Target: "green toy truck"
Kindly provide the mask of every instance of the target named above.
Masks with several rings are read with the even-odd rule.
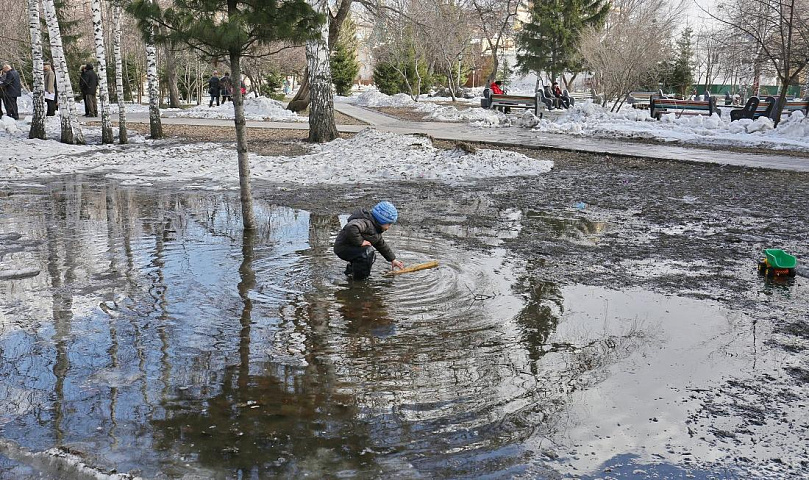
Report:
[[[795,277],[797,262],[795,257],[779,249],[765,249],[763,252],[766,257],[758,262],[758,273],[767,277],[772,278],[778,276],[782,276]]]

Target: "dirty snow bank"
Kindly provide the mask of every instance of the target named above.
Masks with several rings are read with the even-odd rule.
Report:
[[[295,122],[307,122],[309,117],[302,117],[286,109],[281,102],[267,97],[250,98],[244,99],[245,120],[260,121]],[[165,117],[176,117],[222,119],[234,119],[234,108],[231,101],[217,106],[209,107],[205,104],[186,109],[161,109]]]
[[[515,152],[481,149],[473,153],[437,149],[427,137],[387,133],[367,129],[350,139],[338,139],[330,143],[314,146],[309,154],[297,157],[251,155],[251,174],[254,179],[275,183],[299,185],[360,183],[372,183],[388,180],[430,180],[454,184],[469,182],[485,178],[543,174],[553,167],[553,162],[536,160]],[[145,185],[161,182],[180,182],[191,188],[238,189],[238,174],[235,147],[214,143],[182,143],[175,140],[147,141],[131,145],[64,145],[52,140],[30,140],[25,138],[28,127],[24,122],[13,122],[18,128],[16,133],[0,133],[6,154],[0,160],[0,178],[10,181],[83,173],[101,175],[120,180],[122,184]],[[99,135],[97,129],[84,131],[90,140]],[[59,127],[53,118],[48,125]]]
[[[590,102],[582,102],[554,118],[548,115],[542,120],[536,119],[532,122],[521,121],[521,126],[532,128],[537,132],[609,138],[632,138],[715,146],[753,147],[809,151],[809,122],[801,112],[794,112],[789,118],[785,117],[776,129],[769,118],[760,118],[754,121],[747,119],[730,122],[728,110],[722,116],[715,114],[711,116],[683,116],[679,118],[674,114],[664,115],[659,122],[652,118],[647,110],[624,108],[615,113]]]

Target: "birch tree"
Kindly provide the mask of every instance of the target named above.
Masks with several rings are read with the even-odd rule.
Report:
[[[31,43],[33,76],[33,98],[34,112],[29,133],[29,138],[46,139],[45,124],[44,86],[43,69],[42,48],[40,24],[39,0],[28,0],[29,16],[29,26],[31,39]]]
[[[115,72],[116,76],[115,80],[116,84],[116,95],[118,103],[119,117],[119,143],[124,144],[128,143],[128,137],[126,123],[126,113],[123,82],[123,63],[121,49],[121,19],[122,9],[120,1],[116,1],[113,8],[114,16],[113,50],[116,68]]]
[[[53,0],[43,0],[43,4],[49,36],[50,43],[59,94],[61,129],[61,142],[71,144],[85,144],[84,136],[79,124],[74,101],[74,95],[69,77],[69,73],[65,58],[59,25]]]
[[[152,139],[159,139],[163,138],[162,124],[160,119],[159,98],[159,92],[156,51],[155,42],[155,26],[150,20],[145,26],[146,55],[147,65],[147,77],[149,101],[150,135]],[[148,0],[151,4],[154,0]]]
[[[328,22],[323,22],[320,28],[320,35],[307,41],[306,46],[306,52],[310,90],[309,131],[308,141],[318,143],[329,142],[338,136],[334,118],[331,75],[329,59],[329,29]],[[326,16],[327,10],[327,0],[310,0],[312,9],[317,12]]]
[[[92,11],[95,47],[96,58],[98,67],[99,89],[99,97],[101,105],[101,120],[102,144],[109,144],[113,143],[113,138],[109,105],[109,93],[107,79],[107,70],[106,55],[101,7],[101,0],[92,0]]]
[[[339,0],[336,12],[332,16],[326,6],[324,13],[328,14],[328,40],[327,45],[330,50],[333,50],[337,43],[338,36],[344,22],[351,10],[354,0]],[[287,109],[296,112],[301,111],[306,109],[311,101],[309,80],[311,76],[308,71],[308,63],[307,68],[302,76],[303,80],[298,90],[295,95],[288,104]],[[365,8],[378,14],[381,10],[379,6],[375,5],[376,0],[370,0],[366,2],[357,2],[364,5]],[[318,0],[309,0],[316,2]]]

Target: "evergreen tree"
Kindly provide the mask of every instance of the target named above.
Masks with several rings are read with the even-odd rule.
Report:
[[[172,5],[164,9],[150,0],[134,0],[127,9],[138,19],[139,25],[146,36],[153,32],[155,40],[160,43],[185,43],[210,58],[228,57],[234,82],[233,100],[240,185],[240,196],[244,230],[255,230],[256,224],[249,179],[250,175],[246,134],[243,97],[239,88],[241,80],[241,60],[254,46],[280,40],[304,41],[320,33],[318,28],[325,20],[324,16],[319,14],[304,0],[173,0]]]
[[[393,64],[386,62],[380,62],[375,66],[373,75],[374,83],[381,93],[388,95],[394,95],[398,93],[402,93],[401,86],[401,78],[398,70]]]
[[[582,70],[582,61],[578,51],[581,33],[585,27],[602,25],[610,9],[610,3],[604,0],[535,0],[532,5],[530,22],[524,25],[516,37],[518,48],[517,67],[522,73],[535,72],[548,72],[552,78],[556,78],[565,71],[576,72]]]
[[[351,86],[354,80],[358,75],[360,67],[357,58],[357,53],[358,43],[356,39],[356,24],[348,17],[344,22],[338,35],[338,39],[334,48],[331,58],[332,81],[338,95],[347,96],[350,92]]]
[[[675,91],[681,95],[685,96],[691,88],[693,83],[693,61],[692,63],[693,52],[691,43],[692,31],[690,27],[685,29],[676,43],[677,47],[676,57],[669,82]]]

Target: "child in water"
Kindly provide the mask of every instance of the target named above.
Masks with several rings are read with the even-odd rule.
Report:
[[[392,268],[403,268],[404,264],[398,260],[392,250],[386,243],[382,236],[398,218],[398,212],[394,205],[387,201],[380,201],[369,211],[365,209],[358,209],[350,216],[347,223],[338,234],[334,246],[334,252],[340,258],[349,262],[344,273],[358,280],[366,278],[370,275],[372,265],[375,260],[375,249],[390,263]]]

